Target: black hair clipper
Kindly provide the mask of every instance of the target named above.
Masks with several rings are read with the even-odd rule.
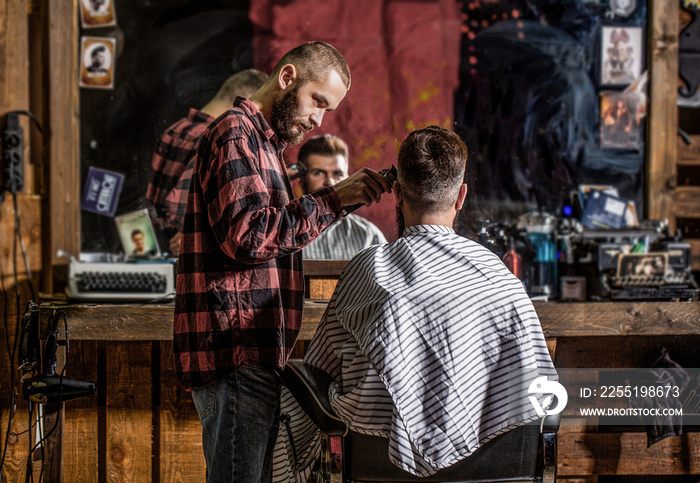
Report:
[[[384,169],[378,172],[385,178],[388,183],[390,188],[388,192],[391,193],[394,182],[397,180],[397,168],[393,165],[389,168]],[[343,216],[351,213],[359,208],[364,205],[358,204],[343,208]]]

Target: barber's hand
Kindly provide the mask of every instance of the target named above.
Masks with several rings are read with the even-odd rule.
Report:
[[[368,168],[363,168],[352,175],[334,185],[334,189],[340,201],[342,207],[345,208],[359,204],[368,206],[375,202],[379,202],[383,193],[391,191],[391,187],[384,176]]]
[[[181,239],[182,236],[181,233],[176,233],[170,240],[169,244],[169,248],[170,254],[172,257],[176,257],[179,255]]]

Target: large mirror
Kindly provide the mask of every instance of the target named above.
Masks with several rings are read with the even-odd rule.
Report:
[[[537,207],[556,213],[578,184],[614,185],[621,196],[634,200],[638,213],[643,213],[644,133],[643,113],[635,112],[636,135],[618,144],[604,140],[605,98],[633,90],[635,77],[646,70],[644,40],[647,14],[646,0],[629,0],[553,2],[546,0],[467,1],[441,0],[360,0],[356,1],[278,0],[108,0],[115,3],[116,27],[82,29],[81,35],[116,38],[114,89],[81,89],[81,165],[84,184],[90,166],[120,172],[126,176],[115,216],[144,208],[154,147],[165,128],[211,99],[227,76],[252,66],[268,73],[276,60],[291,47],[308,40],[325,40],[341,50],[351,66],[353,87],[338,111],[326,117],[319,133],[335,133],[349,144],[351,171],[364,165],[379,170],[395,162],[397,147],[410,130],[432,123],[450,127],[462,136],[471,151],[467,177],[470,188],[467,204],[459,217],[458,232],[473,235],[482,220],[506,220]],[[113,218],[82,211],[82,251],[119,252],[121,247]],[[389,196],[378,206],[358,212],[378,225],[390,241],[396,237],[393,197]],[[621,54],[634,75],[621,82],[612,81],[603,74]],[[287,163],[295,162],[297,148],[287,149]]]

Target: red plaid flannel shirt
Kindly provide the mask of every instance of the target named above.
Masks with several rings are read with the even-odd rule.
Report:
[[[301,248],[309,244],[327,226],[340,216],[341,207],[335,191],[328,188],[295,200],[282,157],[284,148],[255,105],[244,98],[237,98],[233,109],[210,124],[199,144],[185,216],[177,273],[174,328],[174,357],[178,376],[188,389],[205,386],[243,364],[282,368],[286,362],[300,330],[304,297]]]
[[[197,144],[209,124],[213,121],[215,117],[191,108],[187,116],[181,119],[167,129],[157,145],[152,161],[153,174],[146,193],[146,198],[155,209],[157,216],[154,220],[155,225],[169,238],[182,230],[183,221],[196,150]]]

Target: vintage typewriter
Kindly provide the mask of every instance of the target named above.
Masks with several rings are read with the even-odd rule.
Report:
[[[167,302],[173,299],[175,294],[174,283],[174,263],[167,261],[129,262],[83,262],[72,259],[69,265],[69,276],[66,294],[71,300],[101,302],[125,302],[129,301],[152,302]]]

